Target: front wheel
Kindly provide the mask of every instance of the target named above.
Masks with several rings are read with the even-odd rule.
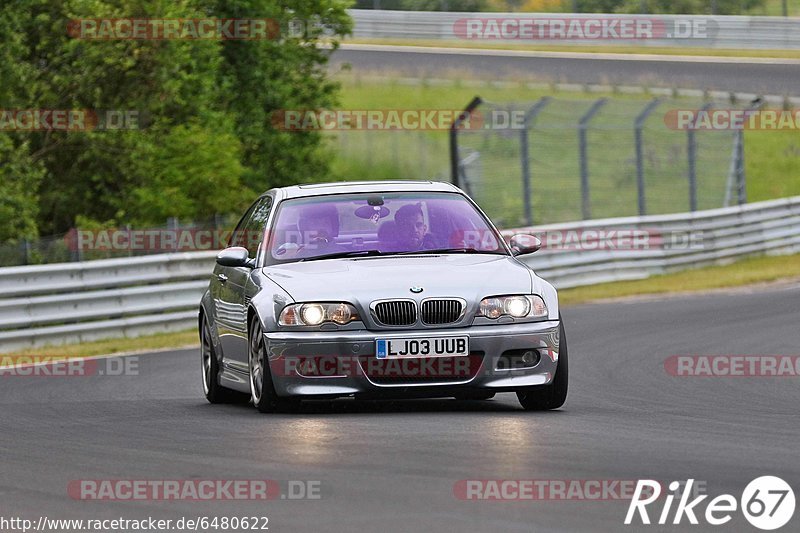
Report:
[[[516,392],[520,403],[525,410],[534,411],[550,410],[560,408],[565,402],[568,390],[568,358],[567,341],[563,321],[561,319],[559,335],[559,358],[554,379],[549,385],[528,388]]]
[[[258,318],[254,317],[249,327],[249,378],[251,390],[251,398],[255,407],[262,413],[271,413],[288,411],[297,406],[298,402],[291,399],[278,397],[273,384],[261,326]]]

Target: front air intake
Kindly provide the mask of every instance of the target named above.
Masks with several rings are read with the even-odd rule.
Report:
[[[429,325],[441,325],[450,324],[458,321],[461,317],[464,310],[464,304],[461,300],[453,299],[432,299],[423,301],[422,306],[422,323]]]
[[[409,326],[415,324],[417,320],[416,303],[411,300],[392,300],[380,302],[374,305],[374,314],[377,321],[381,324],[387,326]]]

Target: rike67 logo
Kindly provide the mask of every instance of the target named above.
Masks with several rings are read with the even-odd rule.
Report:
[[[773,476],[762,476],[751,481],[745,488],[739,501],[731,494],[723,494],[715,497],[705,504],[705,511],[701,512],[702,505],[708,496],[704,494],[691,499],[694,480],[690,479],[683,483],[676,481],[670,483],[660,512],[653,517],[657,524],[664,525],[668,524],[679,525],[684,518],[691,524],[695,525],[699,524],[698,515],[711,525],[723,525],[731,521],[739,508],[751,525],[761,530],[775,530],[787,524],[792,518],[795,508],[795,495],[790,485],[780,478]],[[659,482],[652,480],[639,480],[624,522],[626,526],[639,521],[647,526],[652,523],[647,508],[662,497],[662,487]],[[672,506],[677,498],[678,502],[673,513]],[[653,504],[651,511],[658,511]],[[680,489],[686,487],[679,493]]]

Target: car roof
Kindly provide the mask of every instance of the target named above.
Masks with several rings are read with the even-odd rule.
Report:
[[[420,192],[462,192],[452,184],[444,182],[415,180],[396,180],[394,181],[350,181],[296,185],[273,189],[267,192],[275,191],[281,199],[308,197],[335,194],[358,193]]]

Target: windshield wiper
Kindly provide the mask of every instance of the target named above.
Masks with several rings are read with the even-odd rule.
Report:
[[[317,256],[298,258],[297,261],[299,262],[316,260],[331,259],[351,257],[374,256],[387,255],[387,254],[378,250],[370,249],[372,250],[360,250],[339,252]]]
[[[406,251],[395,254],[398,255],[411,255],[434,254],[457,253],[477,254],[500,255],[506,255],[501,250],[494,251],[478,250],[474,248],[460,247],[455,248],[427,249],[412,251]]]

